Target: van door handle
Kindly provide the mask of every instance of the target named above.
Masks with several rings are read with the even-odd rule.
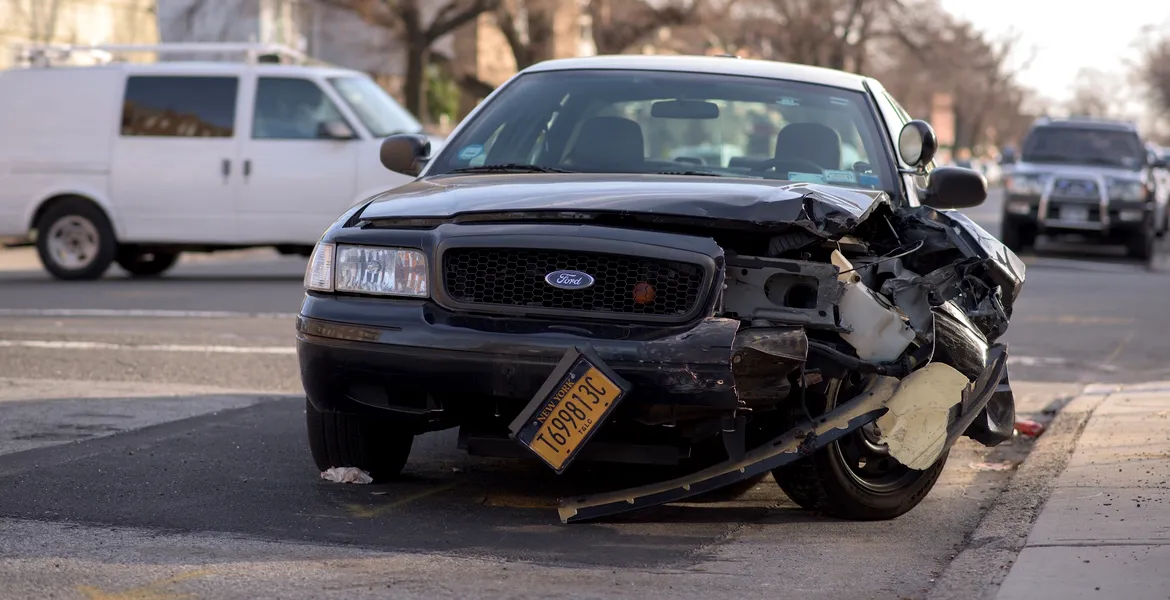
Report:
[[[228,159],[223,159],[221,165],[221,169],[222,175],[226,181],[230,175],[231,166],[231,161]]]
[[[250,159],[245,159],[243,169],[243,174],[245,178],[250,177],[251,168],[251,164]]]

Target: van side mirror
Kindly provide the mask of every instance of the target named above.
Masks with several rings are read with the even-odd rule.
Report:
[[[938,151],[938,143],[936,135],[933,129],[927,122],[920,120],[912,120],[904,125],[899,135],[898,142],[898,151],[900,156],[905,163],[913,168],[920,169],[931,163]]]
[[[412,176],[418,176],[430,154],[431,146],[429,138],[421,134],[396,134],[385,138],[380,147],[380,159],[383,166],[389,170]]]
[[[318,130],[318,138],[341,140],[350,140],[356,138],[356,134],[348,124],[343,121],[337,120],[331,120],[320,123]]]
[[[988,193],[988,185],[985,176],[976,170],[952,166],[943,166],[934,168],[930,173],[923,203],[936,209],[955,209],[979,206],[986,200]]]

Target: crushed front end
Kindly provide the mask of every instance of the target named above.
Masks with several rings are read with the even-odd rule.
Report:
[[[307,293],[297,324],[302,378],[309,400],[319,410],[393,415],[414,433],[460,427],[460,446],[478,455],[531,457],[537,435],[567,437],[574,426],[585,432],[573,459],[697,466],[678,480],[565,502],[561,519],[572,522],[681,499],[791,464],[864,427],[897,461],[919,470],[936,462],[962,434],[992,446],[1010,437],[1015,407],[1006,375],[1006,347],[995,342],[1004,332],[1023,279],[1023,265],[1010,251],[961,215],[924,208],[893,209],[881,192],[839,194],[831,188],[792,186],[784,203],[768,198],[721,215],[707,209],[660,211],[526,210],[431,218],[363,218],[356,212],[322,239],[332,247],[411,247],[429,259],[427,297],[390,298],[338,291]],[[573,404],[561,423],[573,422],[563,435],[540,426],[564,405],[548,404],[560,385],[562,397],[585,371],[565,361],[576,352],[628,392],[595,403],[603,418],[594,426],[590,407]],[[843,391],[831,404],[810,410],[808,398],[830,388]],[[549,276],[568,272],[561,288]],[[526,418],[534,429],[518,438]]]

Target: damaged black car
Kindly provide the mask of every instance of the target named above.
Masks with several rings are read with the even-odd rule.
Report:
[[[357,467],[384,481],[405,468],[415,435],[458,427],[458,445],[475,455],[531,458],[560,473],[583,461],[682,466],[678,477],[629,489],[562,499],[561,520],[582,521],[688,498],[770,473],[795,504],[846,519],[891,519],[913,509],[935,485],[952,446],[963,435],[991,447],[1011,437],[1015,417],[1003,337],[1024,280],[1024,266],[1014,253],[958,211],[985,201],[988,183],[975,170],[932,166],[938,141],[928,123],[911,119],[875,79],[826,69],[726,57],[619,56],[548,61],[526,69],[495,91],[462,122],[434,157],[424,136],[402,133],[385,139],[380,159],[388,169],[417,176],[415,181],[355,205],[325,232],[310,258],[296,329],[310,447],[318,468]]]

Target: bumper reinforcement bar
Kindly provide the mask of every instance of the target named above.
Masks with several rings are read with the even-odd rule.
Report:
[[[564,501],[558,512],[563,523],[581,522],[681,500],[715,490],[769,471],[807,456],[862,426],[875,420],[887,412],[886,405],[898,390],[900,379],[884,376],[875,376],[861,393],[828,413],[811,421],[805,421],[776,438],[748,452],[742,459],[724,462],[683,477],[629,489],[586,496]],[[1005,346],[997,345],[990,349],[987,368],[965,393],[962,404],[964,411],[958,420],[949,427],[945,449],[949,448],[988,402],[1006,372],[1007,355]]]

